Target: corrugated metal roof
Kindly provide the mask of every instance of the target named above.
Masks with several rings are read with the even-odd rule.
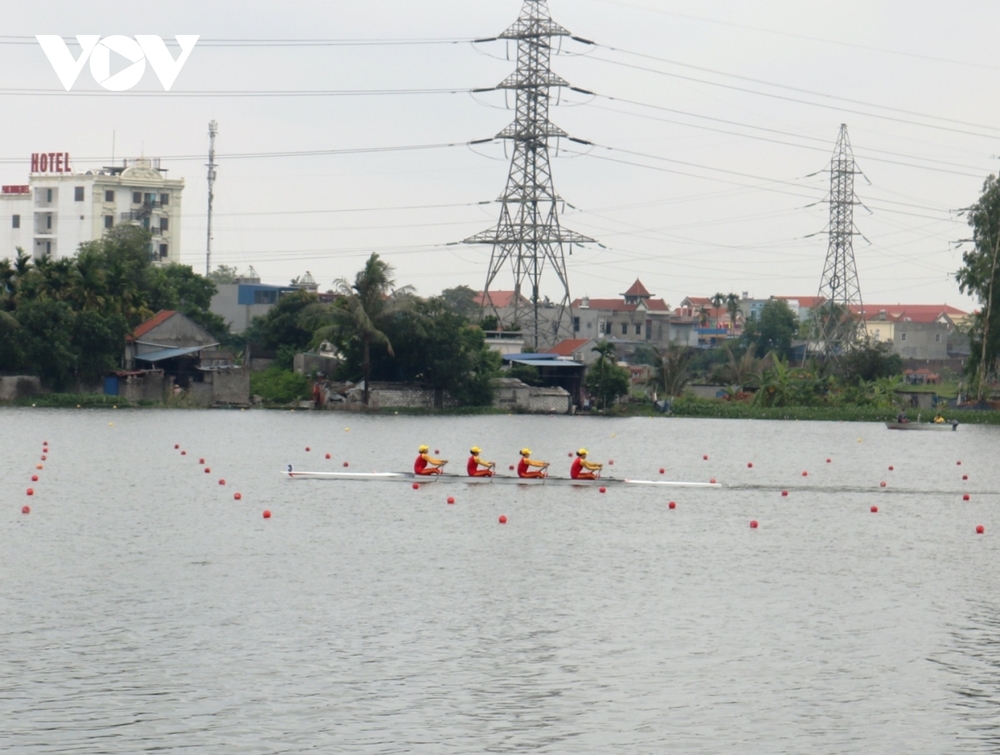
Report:
[[[569,360],[543,359],[525,359],[519,358],[527,355],[511,355],[505,358],[507,361],[520,364],[524,364],[537,367],[550,367],[567,368],[584,369],[585,364]]]
[[[135,359],[140,361],[155,362],[191,354],[210,348],[219,344],[211,344],[213,345],[168,349],[140,355],[136,355]]]

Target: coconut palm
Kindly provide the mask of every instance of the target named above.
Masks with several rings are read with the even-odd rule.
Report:
[[[716,328],[720,327],[718,320],[718,312],[722,307],[726,300],[726,296],[723,294],[718,292],[711,298],[711,302],[715,311],[716,323]]]
[[[740,313],[739,298],[735,293],[729,293],[725,298],[725,303],[730,319],[731,326],[730,331],[734,334],[736,327],[737,318]]]
[[[671,397],[680,395],[690,380],[689,366],[693,353],[689,347],[674,343],[670,343],[665,350],[655,349],[656,361],[653,368],[653,372],[646,384],[651,387],[658,393]]]

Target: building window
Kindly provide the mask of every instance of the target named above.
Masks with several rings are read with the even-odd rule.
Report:
[[[157,195],[154,193],[145,193],[143,202],[150,205],[155,205]]]
[[[12,228],[16,229],[20,228],[20,215],[12,215]]]
[[[148,230],[150,229],[150,221],[149,217],[146,217],[142,219],[142,224],[145,229]]]
[[[635,327],[635,335],[637,335],[638,336],[642,334],[642,325],[640,324],[636,324]]]
[[[167,231],[169,226],[168,218],[162,217],[164,218],[160,218],[160,231]]]
[[[626,323],[622,323],[621,327],[622,333],[622,335],[627,335],[628,333],[628,324]]]
[[[169,201],[170,195],[166,193],[162,193],[164,194],[160,194],[160,203],[163,207],[169,205]]]
[[[935,336],[935,342],[940,343],[941,341],[941,333],[936,333]]]
[[[46,256],[50,256],[51,254],[51,250],[52,242],[47,240],[46,245]]]
[[[112,203],[115,201],[115,194],[114,190],[105,190],[104,196],[105,202]]]
[[[141,204],[142,200],[142,196],[140,192],[133,192],[132,197],[132,204]]]
[[[113,228],[114,223],[112,215],[104,215],[104,225],[105,229],[109,229]]]
[[[46,216],[46,229],[51,229],[52,227],[52,215],[50,214]]]
[[[274,304],[277,300],[277,292],[273,290],[258,290],[254,292],[254,304]]]
[[[907,333],[903,332],[902,334],[901,332],[901,341],[906,341],[907,339]]]
[[[574,317],[573,320],[573,328],[574,332],[579,332],[580,330],[580,318],[578,317]]]
[[[161,259],[168,258],[168,244],[159,244],[159,254]]]
[[[84,187],[74,187],[74,201],[80,202],[84,201]]]
[[[53,200],[53,191],[51,188],[46,190],[46,202],[50,204]]]

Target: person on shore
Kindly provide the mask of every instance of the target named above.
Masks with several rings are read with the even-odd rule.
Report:
[[[517,470],[519,478],[534,479],[547,477],[549,463],[530,459],[531,451],[527,448],[523,448],[520,452],[521,459],[518,465]]]
[[[419,454],[414,464],[414,472],[416,475],[425,476],[439,475],[443,473],[443,467],[448,463],[447,460],[437,459],[429,455],[429,447],[426,445],[421,445],[418,450]]]
[[[590,462],[586,458],[588,454],[586,449],[581,448],[577,451],[576,458],[572,464],[570,473],[572,479],[587,480],[596,480],[603,468],[602,464]]]
[[[467,472],[469,477],[491,477],[494,475],[495,463],[481,459],[480,454],[482,453],[480,447],[474,446],[470,449],[470,457],[467,463]]]

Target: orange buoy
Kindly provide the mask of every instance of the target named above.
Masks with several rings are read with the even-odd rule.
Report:
[[[984,526],[979,524],[976,528],[976,533],[979,534],[984,534],[985,530]]]
[[[606,487],[602,486],[599,488],[599,492],[603,494],[606,493]]]
[[[269,519],[271,518],[271,514],[270,510],[264,510],[263,513],[263,518],[265,519]]]
[[[880,483],[880,487],[882,488],[886,488],[887,487],[887,483],[885,481],[881,481]]]
[[[419,485],[419,484],[415,482],[411,485],[414,490],[418,490],[420,486]]]
[[[34,494],[34,489],[29,487],[26,492],[26,494],[29,496],[33,496]]]
[[[787,497],[788,495],[788,491],[786,490],[782,490],[781,492],[781,496],[783,497]]]
[[[455,504],[455,498],[453,497],[449,497],[447,498],[447,502],[450,506],[451,505]]]
[[[759,528],[758,527],[758,521],[756,520],[751,520],[750,524],[750,528],[755,529]]]
[[[324,455],[327,460],[331,459],[331,455],[332,454],[328,453]]]
[[[225,479],[220,479],[218,483],[221,486],[227,485]]]
[[[963,501],[969,501],[970,499],[970,495],[968,494],[964,494],[963,497]]]
[[[669,509],[674,510],[672,509],[676,509],[676,502],[672,501],[670,501],[668,505]]]
[[[31,481],[33,482],[37,482],[39,478],[37,474],[33,474],[31,477]]]
[[[664,468],[660,468],[659,470],[659,474],[665,474],[665,470]]]
[[[23,514],[29,514],[31,510],[29,506],[26,505],[22,507],[21,512]]]
[[[874,505],[870,508],[871,513],[878,513],[878,507]]]
[[[507,522],[507,518],[505,515],[501,515],[498,520],[500,524],[506,524]]]
[[[234,500],[240,500],[243,498],[242,497],[241,493],[237,492],[234,495]]]
[[[41,470],[44,468],[42,464],[37,464],[36,467],[37,470]]]

